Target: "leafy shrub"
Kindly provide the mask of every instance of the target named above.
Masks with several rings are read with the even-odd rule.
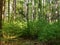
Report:
[[[37,39],[42,42],[54,40],[59,39],[60,41],[60,22],[55,22],[54,24],[50,24],[48,23],[44,20],[39,20],[37,21],[29,22],[29,27],[27,27],[27,23],[23,22],[21,22],[15,23],[17,22],[11,23],[5,23],[3,26],[3,30],[5,33],[5,35],[13,36],[22,37],[29,37]]]
[[[42,20],[44,19],[40,20],[39,20],[32,22],[29,23],[30,31],[31,38],[32,37],[37,38],[38,37],[38,33],[42,31],[44,28],[44,26],[48,25],[47,24],[46,20]]]
[[[17,22],[11,23],[6,23],[8,22],[4,23],[3,28],[3,30],[2,30],[7,37],[8,35],[11,36],[17,36],[17,37],[22,35],[24,33],[22,33],[24,29],[25,31],[26,25],[26,24],[22,22],[15,23]]]
[[[59,26],[60,28],[60,23],[56,22],[58,23],[50,24],[52,25],[49,24],[45,26],[43,30],[39,32],[38,36],[38,40],[43,41],[43,42],[47,41],[58,40],[56,39],[60,38],[60,30]]]

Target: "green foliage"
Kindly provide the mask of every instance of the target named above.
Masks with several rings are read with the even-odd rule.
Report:
[[[60,30],[60,27],[59,29],[60,23],[58,23],[58,22],[51,25],[49,24],[43,27],[45,28],[43,30],[39,32],[38,36],[38,40],[45,42],[46,41],[50,41],[60,39],[60,32],[59,34]]]
[[[14,36],[21,36],[22,35],[22,31],[26,28],[26,23],[20,22],[15,22],[11,23],[4,23],[3,28],[3,30],[1,31],[3,31],[5,35]]]
[[[47,24],[46,20],[42,19],[43,20],[34,21],[29,23],[29,27],[30,31],[29,34],[30,32],[31,37],[36,38],[38,38],[38,33],[42,31],[44,28],[44,26],[48,25]]]
[[[22,37],[29,37],[33,38],[38,39],[38,40],[43,42],[48,41],[59,39],[60,39],[60,22],[56,22],[52,24],[47,23],[46,20],[45,20],[41,19],[43,20],[33,21],[34,22],[30,21],[29,23],[29,27],[27,27],[27,23],[25,22],[19,22],[9,23],[5,23],[3,27],[3,31],[5,32],[5,35],[13,36]]]

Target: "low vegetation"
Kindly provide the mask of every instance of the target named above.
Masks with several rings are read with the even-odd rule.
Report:
[[[14,23],[16,22],[12,23],[5,23],[3,26],[3,31],[2,29],[3,35],[6,37],[3,37],[9,39],[18,38],[22,38],[20,37],[25,38],[31,39],[29,38],[33,39],[37,39],[37,41],[44,42],[50,42],[48,41],[52,42],[50,41],[56,41],[60,40],[60,22],[56,22],[52,24],[50,24],[43,20],[44,21],[37,21],[31,22],[29,23],[29,27],[27,27],[27,23],[25,22],[20,22]]]

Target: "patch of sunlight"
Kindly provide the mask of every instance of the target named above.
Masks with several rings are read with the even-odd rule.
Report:
[[[26,24],[26,22],[20,22],[18,25],[21,27],[19,28],[27,27]]]
[[[56,20],[49,23],[51,24],[51,25],[55,23],[56,22],[58,22],[58,20]]]
[[[17,21],[12,22],[15,24],[17,24]]]
[[[16,24],[21,28],[27,27],[27,22],[25,22],[15,21],[13,22],[16,26]]]
[[[2,31],[3,35],[3,38],[8,39],[12,39],[17,37],[15,36],[6,35],[4,31]]]
[[[51,26],[54,22],[50,22]]]

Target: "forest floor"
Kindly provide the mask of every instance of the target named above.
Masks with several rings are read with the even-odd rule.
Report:
[[[27,39],[20,38],[18,39],[13,39],[2,41],[1,40],[0,45],[58,45],[54,43],[55,44],[50,43],[46,43],[38,42],[37,40]],[[58,44],[59,45],[60,43]]]
[[[38,40],[22,39],[22,38],[21,39],[13,39],[13,40],[9,40],[7,41],[7,40],[6,41],[1,41],[2,42],[1,45],[44,45],[37,41]],[[45,45],[45,44],[44,44]]]

